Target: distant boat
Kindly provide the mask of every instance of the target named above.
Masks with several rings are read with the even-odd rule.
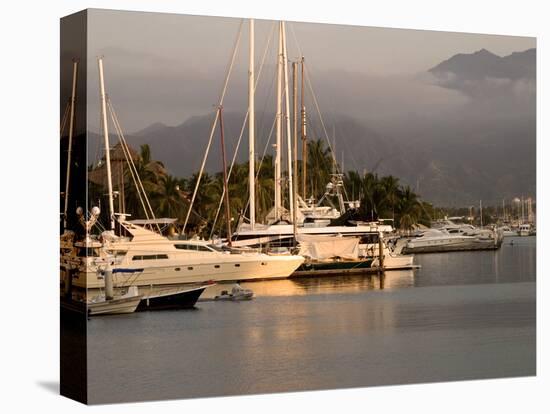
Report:
[[[510,226],[502,226],[498,229],[501,231],[502,231],[503,237],[509,237],[518,236],[517,231],[512,230]]]
[[[520,224],[516,235],[524,237],[525,236],[530,236],[532,231],[531,226],[530,224]]]
[[[430,229],[423,233],[418,237],[410,239],[403,249],[403,253],[428,253],[458,251],[483,250],[495,250],[501,247],[503,238],[502,234],[495,231],[492,234],[488,233],[476,233],[469,235],[460,230]]]
[[[231,292],[224,290],[218,295],[214,297],[214,300],[225,301],[229,300],[230,301],[238,301],[251,300],[254,295],[253,291],[250,289],[242,288],[239,284],[235,284],[231,290]]]

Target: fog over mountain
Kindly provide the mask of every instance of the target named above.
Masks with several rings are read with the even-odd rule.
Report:
[[[419,76],[377,78],[352,74],[320,73],[323,90],[319,98],[321,108],[346,99],[350,107],[344,112],[324,112],[323,117],[331,142],[335,141],[337,159],[345,168],[395,175],[421,193],[424,198],[439,205],[474,205],[481,199],[497,205],[502,198],[509,199],[519,194],[535,196],[535,82],[534,78],[535,50],[530,50],[502,58],[483,50],[472,54],[456,55]],[[177,126],[156,123],[127,137],[130,144],[136,148],[143,143],[150,144],[154,158],[161,160],[172,174],[187,177],[199,169],[214,116],[214,112],[206,115],[193,117]],[[227,112],[224,116],[228,154],[233,153],[245,116],[245,112]],[[273,112],[257,110],[257,156],[261,158],[274,118]],[[221,164],[218,130],[216,132],[206,168],[211,172],[219,171]],[[316,113],[310,109],[310,138],[324,138],[324,133]],[[246,161],[248,132],[246,126],[237,160]],[[508,65],[511,57],[522,65]]]
[[[419,191],[424,198],[439,205],[474,205],[482,198],[486,204],[500,204],[502,198],[535,195],[536,87],[536,43],[534,38],[299,23],[288,23],[289,59],[304,55],[310,81],[330,139],[335,140],[337,160],[347,168],[395,175]],[[89,23],[88,96],[88,129],[94,133],[99,132],[96,56],[103,55],[107,90],[129,142],[134,147],[149,142],[154,157],[164,163],[173,175],[186,176],[198,171],[210,131],[214,113],[240,22],[236,19],[91,10]],[[259,81],[256,92],[257,157],[261,157],[273,120],[275,108],[275,50],[270,35],[274,22],[256,21],[256,65]],[[247,33],[245,28],[224,102],[226,138],[229,155],[233,152],[247,108]],[[309,137],[313,139],[325,137],[311,92],[306,88],[306,105],[310,122]],[[217,130],[206,169],[220,171],[219,136]],[[245,128],[238,161],[246,160],[247,132]],[[90,158],[94,157],[99,147],[92,134]]]

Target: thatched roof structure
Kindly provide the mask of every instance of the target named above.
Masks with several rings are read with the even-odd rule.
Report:
[[[110,152],[111,168],[112,183],[116,188],[118,183],[124,182],[128,179],[124,177],[124,172],[127,167],[126,160],[121,144],[119,143],[112,147]],[[103,157],[97,167],[92,170],[88,171],[88,180],[95,184],[102,186],[107,186],[107,175],[106,170],[105,157]],[[128,150],[131,157],[135,163],[139,159],[139,155],[136,150],[129,146],[128,145]]]

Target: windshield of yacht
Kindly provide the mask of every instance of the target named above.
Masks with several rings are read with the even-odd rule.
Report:
[[[219,252],[223,252],[227,251],[227,249],[220,245],[209,244],[208,247],[213,250]]]
[[[203,251],[210,252],[215,249],[213,249],[212,245],[208,245],[208,246],[200,244],[188,243],[179,243],[177,244],[173,244],[176,249],[182,250],[199,251]]]

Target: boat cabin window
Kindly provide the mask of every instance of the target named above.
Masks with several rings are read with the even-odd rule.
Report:
[[[183,244],[176,244],[173,246],[177,249],[184,250],[196,250],[193,245]]]
[[[208,246],[209,249],[220,252],[224,252],[228,250],[226,250],[221,246],[210,244]]]
[[[185,250],[198,251],[205,251],[209,252],[213,250],[205,246],[197,244],[176,244],[173,246],[177,249]]]
[[[86,248],[82,247],[84,248],[79,248],[77,253],[78,257],[99,257],[99,248]]]
[[[136,261],[137,260],[151,260],[168,259],[168,255],[164,254],[155,254],[151,255],[137,255],[132,257],[132,260]]]

